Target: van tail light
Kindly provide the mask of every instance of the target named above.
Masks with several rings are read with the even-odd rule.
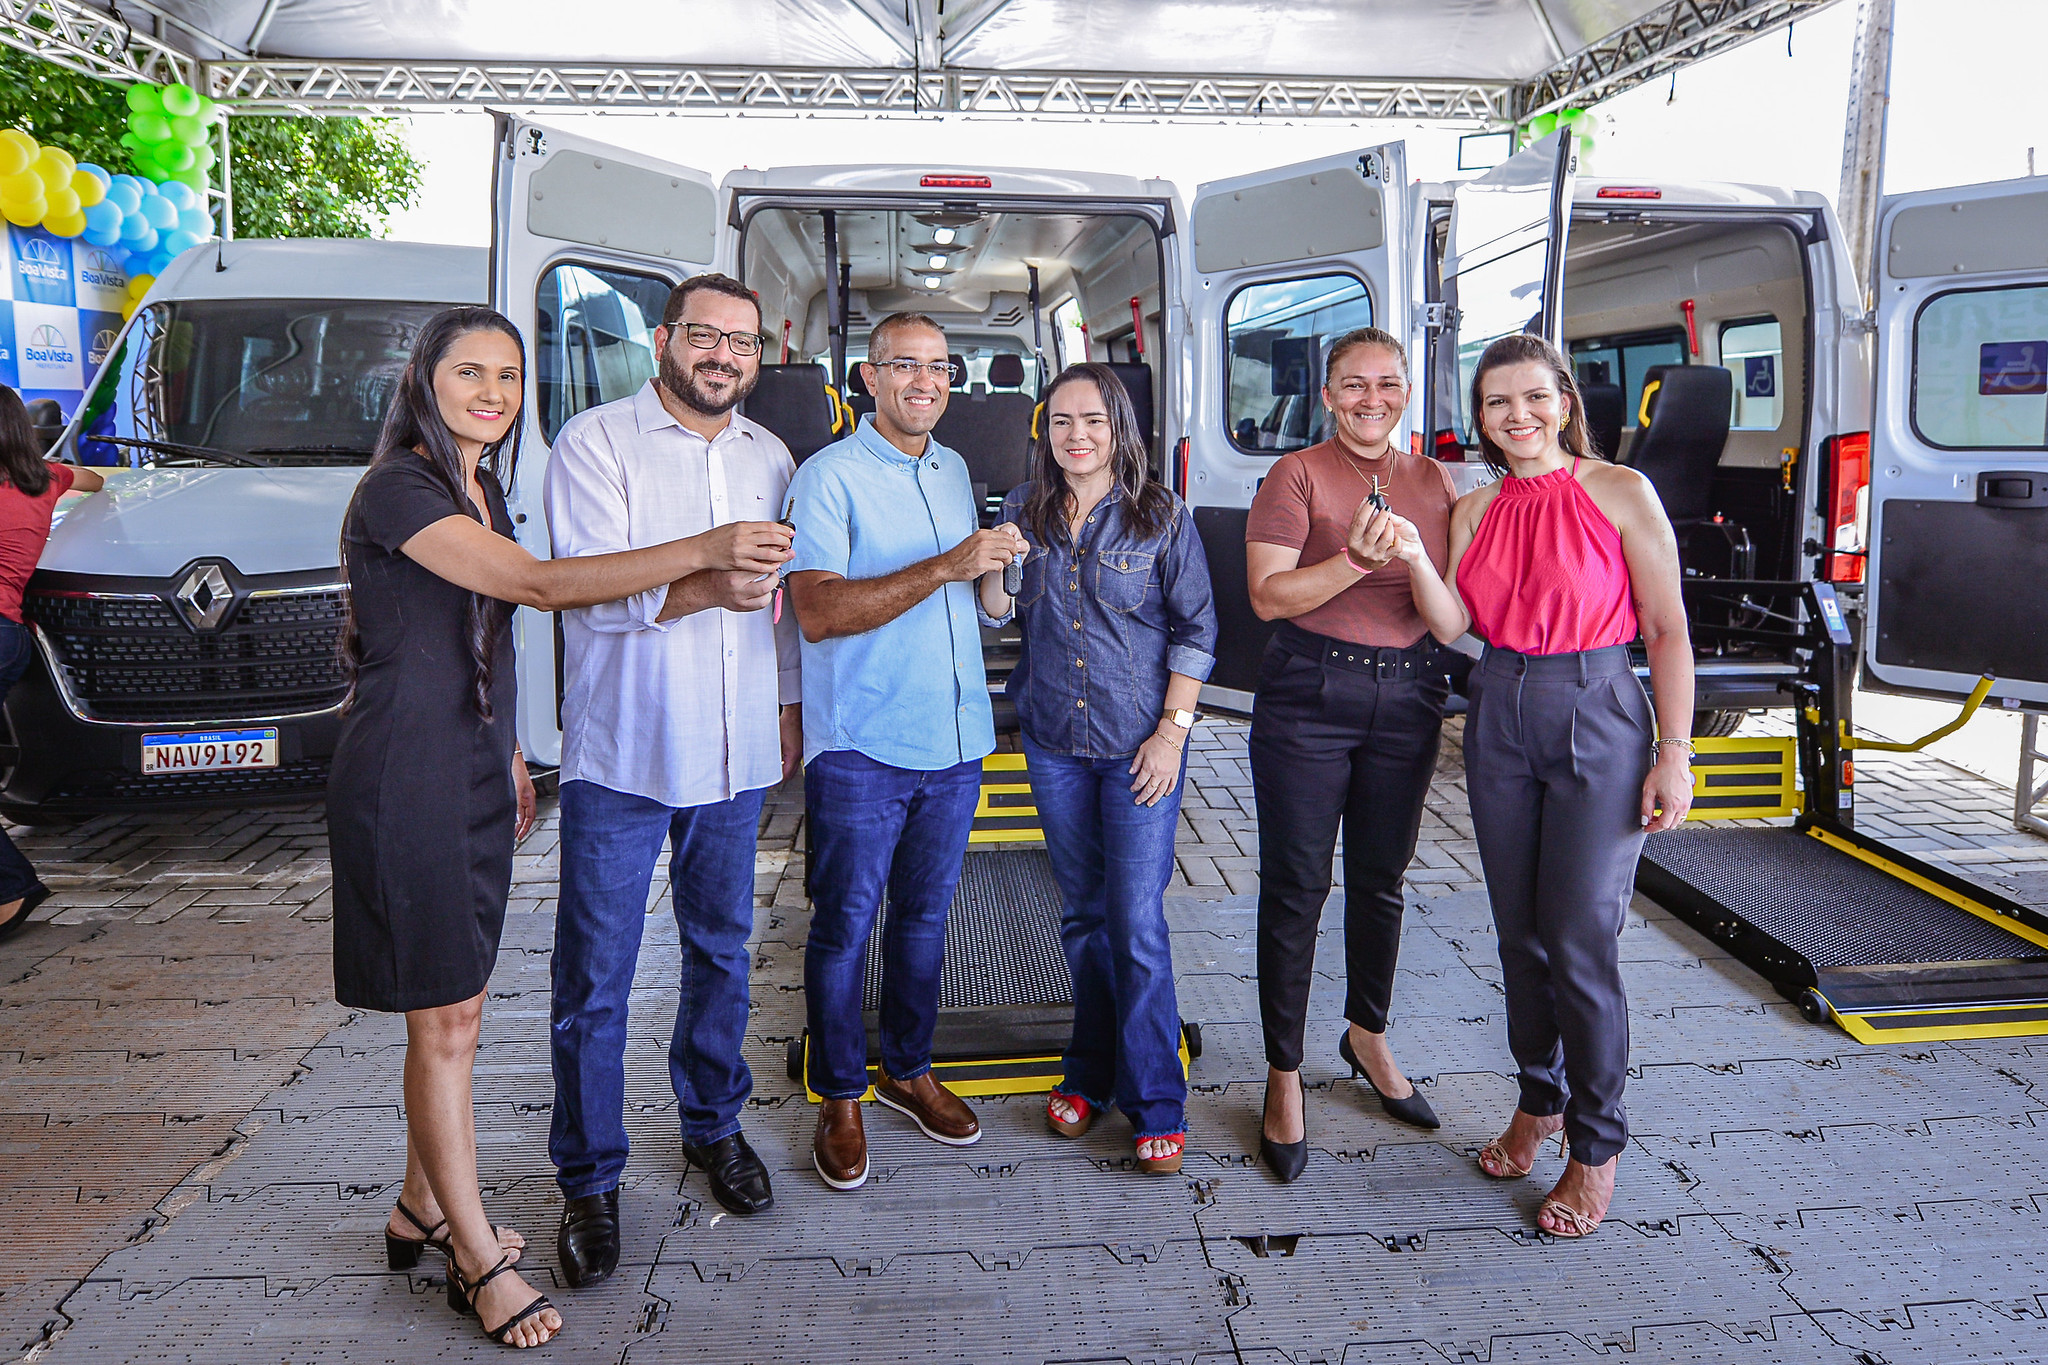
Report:
[[[1595,195],[1597,199],[1652,200],[1662,200],[1662,188],[1641,186],[1605,186],[1598,189]]]
[[[989,176],[953,174],[926,174],[921,177],[920,188],[944,188],[987,189],[992,188],[992,182]]]
[[[1864,583],[1869,515],[1870,435],[1866,432],[1829,437],[1823,446],[1825,461],[1829,473],[1828,526],[1830,551],[1825,578],[1834,583]]]
[[[1435,448],[1433,454],[1437,460],[1447,462],[1462,462],[1466,457],[1465,447],[1454,430],[1442,429],[1435,434]]]

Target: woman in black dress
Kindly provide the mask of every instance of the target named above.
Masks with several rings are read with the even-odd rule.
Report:
[[[556,1310],[511,1269],[524,1239],[486,1221],[478,1185],[471,1086],[485,986],[495,961],[509,889],[514,845],[533,826],[536,799],[515,739],[515,670],[508,620],[515,603],[551,611],[618,599],[705,571],[769,573],[789,558],[787,529],[772,523],[732,523],[689,539],[619,554],[538,561],[515,543],[502,489],[516,460],[524,371],[523,343],[515,326],[493,310],[467,306],[439,313],[421,331],[370,465],[345,516],[341,550],[352,602],[343,655],[354,685],[333,761],[327,806],[333,869],[336,1000],[346,1006],[406,1013],[408,1046],[404,1072],[408,1172],[385,1236],[390,1266],[409,1269],[426,1246],[448,1255],[450,1305],[477,1314],[487,1333],[508,1346],[538,1346],[562,1327]]]

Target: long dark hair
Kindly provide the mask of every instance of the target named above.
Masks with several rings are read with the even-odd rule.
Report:
[[[1022,507],[1023,524],[1043,545],[1062,543],[1068,538],[1067,519],[1074,500],[1065,473],[1053,456],[1049,405],[1062,386],[1084,380],[1095,383],[1105,403],[1112,437],[1111,471],[1114,488],[1124,496],[1127,519],[1140,536],[1151,537],[1164,531],[1174,515],[1174,497],[1166,487],[1148,476],[1148,456],[1132,402],[1116,372],[1096,361],[1071,364],[1059,374],[1045,392],[1032,459],[1032,485]]]
[[[1552,370],[1558,390],[1569,399],[1566,424],[1559,433],[1559,443],[1566,452],[1574,457],[1602,459],[1588,438],[1583,402],[1570,365],[1556,347],[1542,337],[1529,334],[1513,334],[1496,339],[1482,353],[1472,379],[1470,394],[1471,422],[1484,462],[1497,473],[1506,476],[1511,470],[1505,454],[1485,434],[1482,407],[1482,385],[1486,374],[1495,369],[1531,362],[1543,364]]]
[[[526,355],[521,334],[515,324],[494,309],[464,305],[438,313],[421,328],[385,419],[370,469],[395,460],[424,458],[459,507],[476,517],[468,495],[466,466],[456,441],[442,417],[433,388],[433,375],[454,342],[476,331],[496,331],[510,338],[519,350],[523,373]],[[495,648],[507,614],[492,600],[472,592],[468,606],[465,633],[473,668],[473,704],[485,721],[494,718],[491,703]],[[509,487],[516,471],[522,420],[514,419],[504,437],[485,447],[478,470],[495,478],[501,489]],[[360,661],[360,640],[352,593],[340,651],[352,698]],[[341,548],[344,578],[348,577],[348,541],[344,533]]]
[[[48,463],[43,458],[41,445],[22,399],[15,389],[0,384],[0,483],[9,484],[30,498],[40,497],[47,489],[52,477]]]

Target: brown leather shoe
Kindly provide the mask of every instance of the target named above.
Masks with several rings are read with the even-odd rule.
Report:
[[[879,1103],[912,1117],[926,1137],[951,1146],[967,1146],[978,1142],[981,1132],[976,1116],[969,1106],[938,1082],[931,1072],[926,1072],[910,1081],[898,1081],[883,1074],[874,1089]]]
[[[826,1184],[835,1190],[852,1190],[864,1184],[869,1174],[868,1156],[859,1101],[851,1099],[826,1099],[821,1101],[814,1137],[814,1166]]]

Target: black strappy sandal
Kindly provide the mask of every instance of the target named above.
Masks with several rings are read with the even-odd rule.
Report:
[[[388,1268],[393,1271],[406,1271],[418,1267],[423,1251],[431,1249],[445,1256],[449,1255],[448,1223],[445,1219],[430,1228],[404,1204],[402,1198],[395,1201],[396,1212],[423,1235],[418,1239],[397,1237],[386,1228],[385,1239]],[[501,1248],[508,1253],[522,1249],[502,1247],[502,1241],[508,1229],[493,1224],[492,1233],[501,1241]]]
[[[466,1281],[451,1255],[449,1266],[447,1294],[449,1306],[459,1314],[477,1316],[483,1333],[501,1345],[510,1346],[509,1333],[522,1322],[553,1306],[547,1295],[539,1294],[495,1329],[483,1324],[475,1306],[475,1295],[494,1279],[514,1268],[509,1256],[502,1256],[494,1267],[472,1282]],[[557,1332],[547,1339],[552,1341]]]

